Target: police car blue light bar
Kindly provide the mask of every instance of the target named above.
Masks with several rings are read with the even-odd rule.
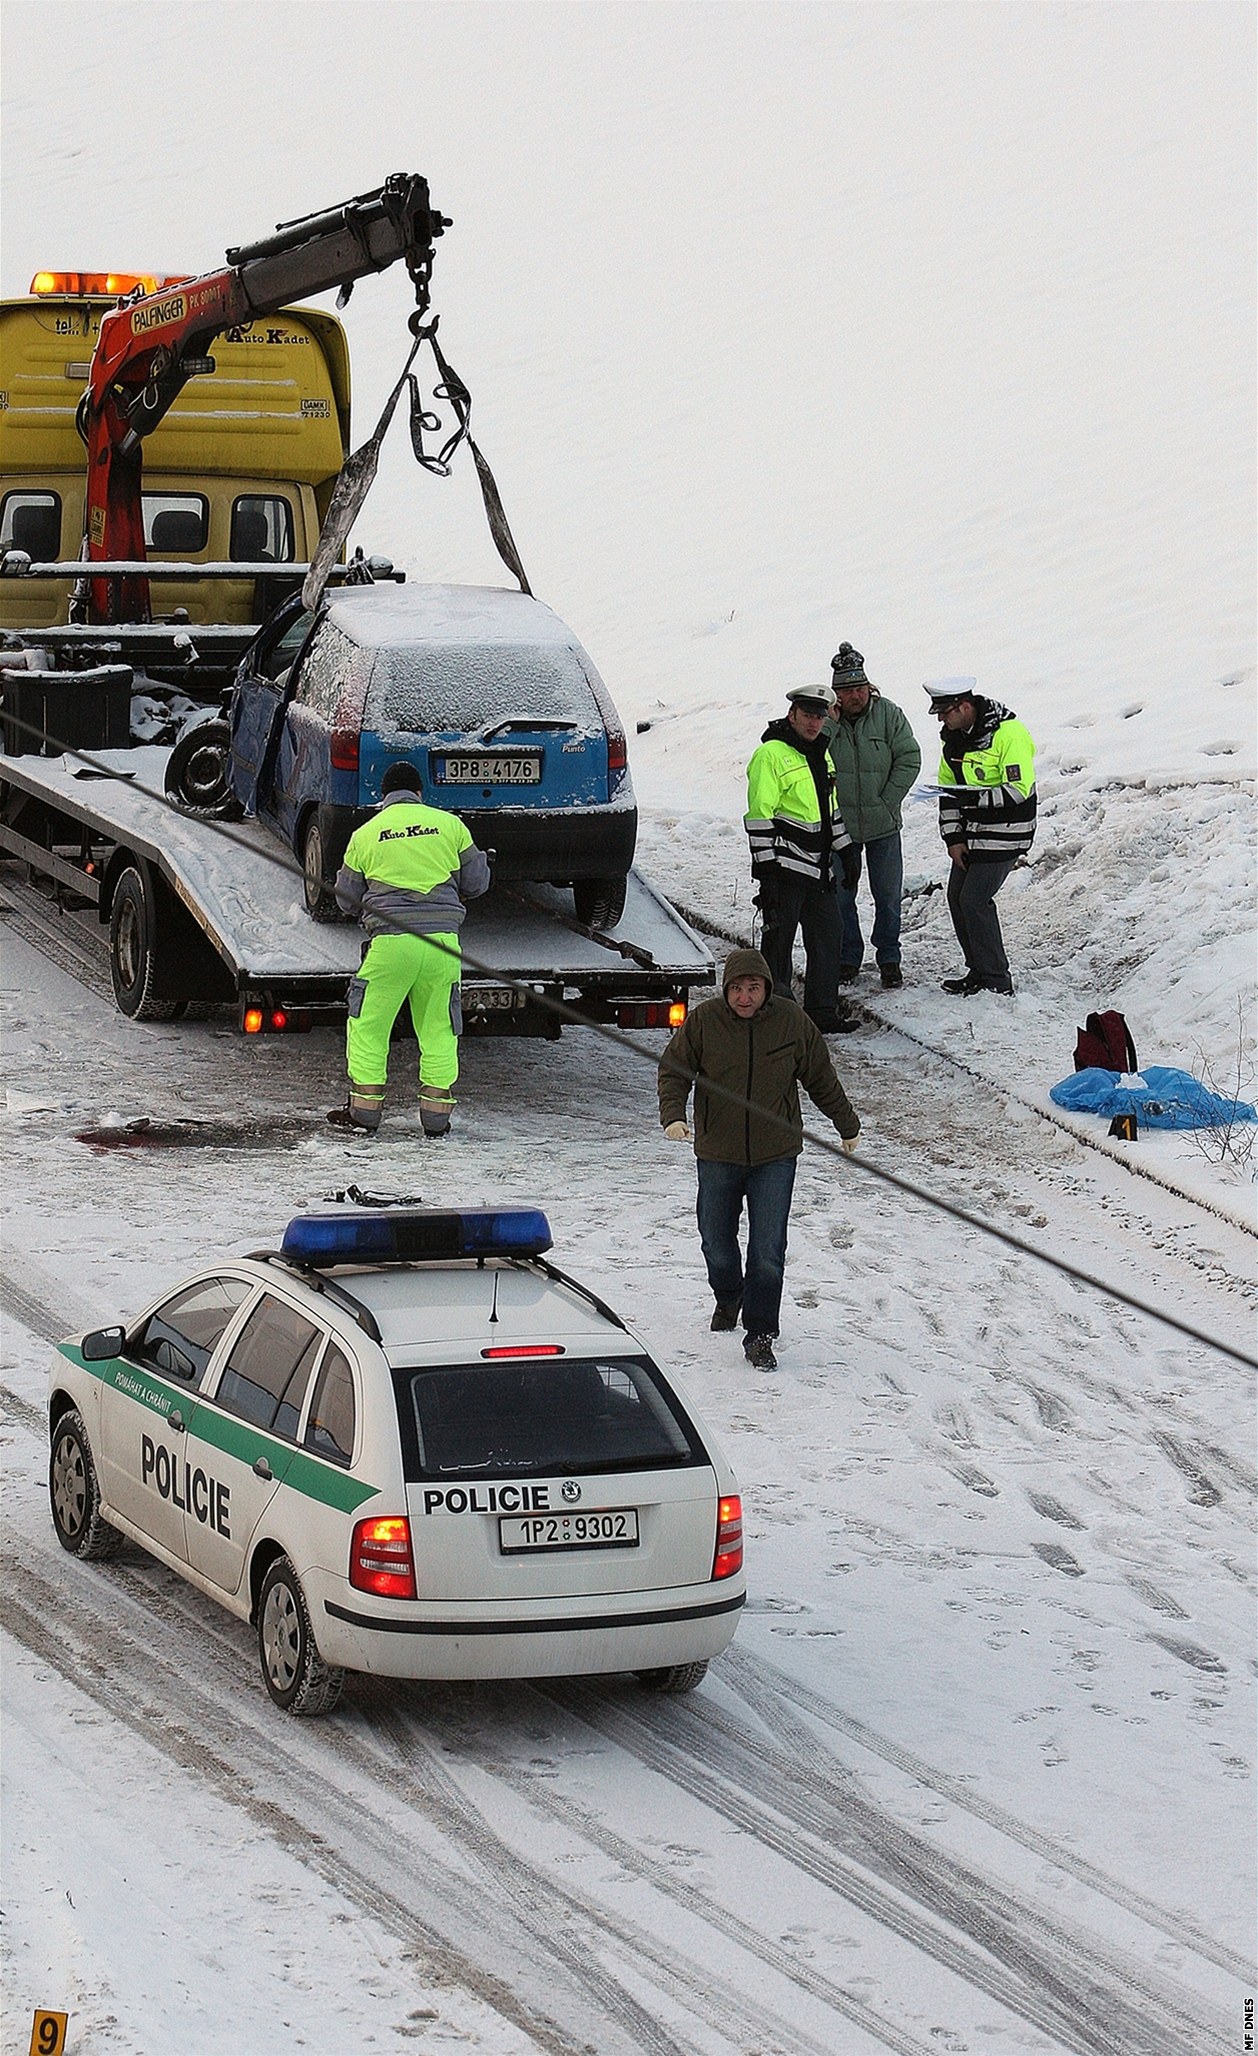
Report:
[[[553,1246],[546,1214],[535,1208],[503,1209],[477,1208],[456,1211],[434,1210],[397,1210],[383,1213],[315,1214],[293,1218],[285,1230],[280,1254],[293,1263],[313,1268],[345,1264],[386,1264],[485,1256],[521,1257],[541,1254]]]

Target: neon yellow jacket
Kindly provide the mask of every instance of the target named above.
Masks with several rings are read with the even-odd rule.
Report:
[[[748,804],[744,823],[750,842],[753,874],[759,878],[774,865],[819,882],[829,882],[829,853],[850,845],[851,839],[835,809],[834,767],[822,740],[818,745],[828,803],[824,821],[811,759],[797,745],[776,732],[787,724],[776,723],[748,763]]]
[[[1025,725],[998,701],[978,700],[976,722],[969,732],[946,736],[938,777],[939,786],[956,788],[940,794],[939,811],[940,834],[946,845],[964,841],[973,861],[1002,861],[1028,852],[1035,835],[1037,804],[1034,771],[1034,743]]]
[[[372,818],[360,826],[351,837],[336,884],[336,899],[344,912],[358,915],[369,933],[448,934],[458,929],[465,916],[464,901],[485,892],[489,883],[488,861],[457,814],[425,805],[416,795],[402,792],[387,799]]]

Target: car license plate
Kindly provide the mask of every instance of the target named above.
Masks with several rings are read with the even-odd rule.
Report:
[[[637,1509],[611,1509],[599,1511],[568,1512],[499,1518],[501,1553],[508,1554],[542,1551],[621,1547],[636,1547],[640,1544]]]
[[[434,758],[435,783],[448,785],[536,785],[541,783],[542,760],[540,751],[527,754],[500,755],[485,753],[438,756]]]

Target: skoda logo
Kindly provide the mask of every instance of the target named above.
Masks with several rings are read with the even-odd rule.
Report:
[[[564,1480],[561,1489],[561,1496],[564,1501],[570,1503],[578,1501],[581,1496],[581,1485],[573,1480]]]

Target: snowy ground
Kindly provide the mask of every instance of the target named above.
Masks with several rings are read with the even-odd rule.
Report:
[[[1240,1352],[1253,1349],[1255,1183],[1174,1135],[1120,1145],[1048,1102],[1090,1008],[1121,1007],[1145,1061],[1209,1068],[1253,1097],[1252,11],[1238,6],[289,6],[5,6],[5,291],[52,263],[211,267],[225,246],[413,166],[456,222],[438,253],[436,304],[537,591],[577,628],[628,718],[651,878],[720,933],[750,932],[740,777],[765,718],[848,637],[934,754],[921,679],[968,671],[1027,720],[1040,744],[1041,834],[1001,897],[1017,997],[950,1003],[937,982],[955,968],[932,806],[910,803],[904,991],[857,986],[866,1028],[833,1046],[866,1132],[856,1160],[806,1154],[793,1221],[780,1375],[760,1378],[707,1325],[689,1156],[658,1137],[651,1068],[579,1033],[557,1045],[467,1044],[458,1132],[427,1148],[401,1100],[377,1146],[339,1144],[320,1118],[342,1091],[335,1038],[244,1046],[222,1020],[136,1027],[8,924],[2,979],[7,1217],[3,1266],[5,2056],[23,2056],[36,2005],[70,2011],[70,2056],[434,2049],[662,2056],[1239,2049],[1253,1928],[1253,1369],[875,1180],[879,1165]],[[535,1199],[548,1208],[564,1265],[605,1293],[696,1389],[744,1481],[751,1597],[734,1646],[693,1701],[660,1707],[630,1686],[355,1688],[326,1723],[283,1722],[263,1695],[247,1633],[136,1552],[97,1569],[62,1554],[47,1519],[42,1395],[54,1337],[134,1309],[216,1250],[251,1248],[349,1177],[437,1200]],[[420,577],[495,578],[471,479],[417,484],[399,432],[360,530]],[[363,430],[403,356],[406,288],[367,279],[348,310]],[[214,1123],[200,1148],[96,1151],[75,1135],[140,1115]]]

